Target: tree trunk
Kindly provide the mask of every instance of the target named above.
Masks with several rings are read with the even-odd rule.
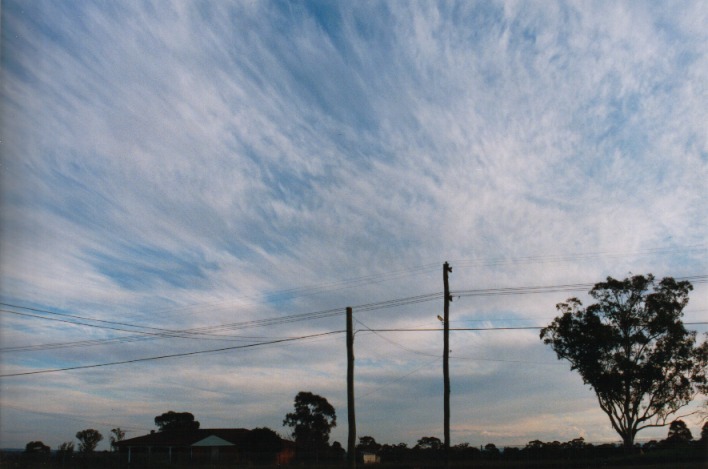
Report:
[[[631,431],[628,431],[628,432],[622,435],[623,441],[623,446],[625,453],[629,454],[633,452],[634,448],[634,436]]]

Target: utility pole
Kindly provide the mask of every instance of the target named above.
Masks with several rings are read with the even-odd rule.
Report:
[[[346,311],[347,347],[347,382],[348,416],[348,434],[347,457],[350,469],[356,469],[356,430],[355,411],[354,388],[354,357],[353,348],[354,336],[353,327],[352,308],[347,306]]]
[[[452,300],[449,289],[448,274],[452,272],[452,269],[446,261],[443,266],[444,300],[444,315],[443,319],[444,331],[444,348],[443,363],[444,385],[444,451],[445,467],[449,469],[450,437],[450,389],[449,366],[449,304]]]

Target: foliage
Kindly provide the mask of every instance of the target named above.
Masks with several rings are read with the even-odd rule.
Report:
[[[200,428],[200,422],[195,420],[194,414],[187,412],[175,412],[171,410],[167,412],[155,417],[154,422],[161,432],[174,431],[192,431]]]
[[[596,284],[589,294],[598,302],[584,309],[577,297],[556,305],[560,315],[547,327],[542,330],[540,336],[556,353],[559,359],[569,360],[572,370],[577,370],[585,383],[593,388],[603,411],[608,415],[612,426],[622,438],[625,448],[633,448],[636,433],[644,428],[665,425],[669,417],[691,401],[697,391],[706,384],[706,367],[708,363],[708,343],[696,346],[695,332],[686,331],[681,320],[692,287],[690,283],[667,277],[658,282],[649,274],[618,280],[608,277],[607,281]]]
[[[500,450],[492,443],[489,443],[484,446],[484,454],[493,459],[494,459],[498,458],[500,454]]]
[[[363,436],[359,438],[359,443],[356,447],[356,451],[361,454],[362,453],[369,453],[376,454],[381,448],[383,446],[376,442],[374,438],[370,436]]]
[[[70,441],[66,442],[60,444],[57,451],[57,457],[59,461],[61,461],[62,465],[66,464],[66,462],[72,458],[74,451],[74,443]]]
[[[684,421],[680,420],[675,420],[670,424],[666,442],[672,445],[684,445],[694,439],[690,430],[687,426]]]
[[[380,448],[379,453],[382,462],[388,462],[399,463],[404,461],[411,450],[407,446],[405,443],[399,443],[393,445],[385,444]]]
[[[309,392],[300,391],[294,399],[294,412],[286,414],[283,425],[293,428],[292,435],[298,447],[306,452],[311,450],[316,454],[321,450],[328,448],[329,437],[331,429],[336,426],[336,415],[334,407],[323,397]]]
[[[125,437],[125,431],[124,431],[119,427],[118,427],[111,430],[110,443],[112,449],[115,450],[118,448],[116,446],[117,442],[122,441]]]
[[[64,455],[71,455],[74,451],[74,443],[70,441],[69,442],[65,442],[60,444],[58,448],[58,450],[59,454]]]
[[[334,441],[331,445],[327,453],[327,460],[334,462],[340,462],[345,460],[346,450],[342,446],[340,442]]]
[[[89,453],[94,451],[98,443],[103,440],[102,434],[98,431],[94,429],[86,429],[76,433],[76,437],[79,441],[79,452],[85,453]]]
[[[425,436],[418,440],[417,443],[414,447],[414,449],[424,450],[428,450],[437,451],[443,448],[443,443],[439,438],[435,437]]]
[[[502,449],[491,443],[481,448],[464,443],[457,444],[451,447],[450,460],[455,467],[555,467],[560,468],[579,467],[603,467],[627,464],[634,465],[655,463],[659,464],[672,463],[664,467],[678,467],[674,462],[681,461],[689,464],[705,460],[705,448],[698,442],[691,442],[678,450],[667,445],[665,440],[660,442],[652,441],[642,447],[644,454],[627,455],[622,445],[607,444],[593,445],[580,437],[566,442],[555,441],[545,442],[538,440],[530,441],[524,448],[509,447]],[[396,445],[383,444],[377,453],[385,465],[400,464],[404,467],[440,467],[442,445],[436,437],[422,437],[414,448],[409,448],[403,443]]]
[[[32,441],[27,443],[25,449],[25,453],[33,453],[48,454],[50,451],[50,447],[46,445],[41,441]]]
[[[246,451],[252,461],[259,462],[272,462],[277,454],[282,449],[283,443],[279,435],[274,431],[266,427],[253,429],[247,434],[245,442]]]

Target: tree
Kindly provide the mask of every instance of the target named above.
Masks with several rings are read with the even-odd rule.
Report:
[[[362,453],[371,453],[376,454],[381,448],[381,444],[377,443],[373,437],[369,436],[363,436],[359,438],[359,443],[356,447],[357,452]]]
[[[125,438],[125,431],[124,431],[119,427],[118,427],[111,430],[110,443],[112,450],[116,451],[117,447],[117,443]]]
[[[58,459],[62,461],[62,466],[66,463],[67,459],[71,459],[73,455],[74,449],[74,443],[70,441],[71,442],[65,442],[60,444],[58,448],[57,453]]]
[[[437,451],[443,448],[443,443],[439,438],[426,436],[419,439],[414,447],[414,449],[428,450]]]
[[[154,421],[156,426],[158,426],[160,432],[187,431],[191,431],[199,429],[200,425],[200,421],[195,421],[194,415],[188,412],[175,412],[171,410],[167,412],[155,417]]]
[[[499,449],[497,448],[495,444],[491,443],[489,443],[484,446],[483,454],[489,459],[497,459],[499,458],[501,453]]]
[[[48,454],[50,451],[50,447],[46,445],[41,441],[32,441],[27,443],[25,449],[25,453],[42,454]]]
[[[334,441],[328,451],[327,460],[333,462],[340,462],[345,460],[346,450],[342,446],[340,442]]]
[[[681,446],[686,444],[690,442],[693,438],[692,434],[690,430],[687,426],[684,421],[680,420],[675,420],[670,424],[666,442],[667,443],[672,446]]]
[[[379,452],[382,462],[387,463],[394,462],[399,463],[404,461],[410,451],[406,443],[399,443],[394,445],[384,444],[381,448]]]
[[[292,435],[298,447],[307,452],[314,453],[316,459],[319,451],[328,447],[329,435],[332,428],[336,426],[336,415],[334,407],[323,397],[309,392],[300,391],[294,399],[294,412],[286,414],[283,425],[293,428]]]
[[[586,384],[591,386],[597,396],[601,408],[608,416],[614,430],[622,437],[625,448],[633,448],[636,433],[646,427],[664,426],[670,416],[689,403],[700,388],[706,384],[706,368],[708,364],[708,342],[696,346],[695,332],[686,331],[681,319],[693,285],[667,277],[658,282],[649,274],[618,280],[608,277],[606,282],[597,283],[589,293],[597,302],[585,308],[576,297],[555,306],[561,315],[540,332],[540,336],[544,343],[550,345],[560,359],[569,360],[572,370],[577,370]]]
[[[76,433],[76,437],[79,441],[79,452],[85,453],[89,453],[94,451],[98,443],[103,440],[102,434],[98,431],[94,429],[86,429]]]
[[[70,441],[69,442],[65,442],[59,445],[58,450],[59,454],[63,456],[66,455],[70,456],[74,451],[74,443]]]
[[[269,428],[265,427],[253,429],[249,432],[245,439],[245,446],[248,454],[253,462],[268,462],[273,463],[278,452],[281,451],[283,444],[282,440],[276,432]]]

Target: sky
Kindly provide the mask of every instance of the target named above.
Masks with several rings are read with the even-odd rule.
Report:
[[[450,262],[450,327],[493,329],[451,332],[451,442],[504,446],[584,437],[587,442],[619,442],[590,388],[539,339],[539,329],[553,321],[556,304],[574,295],[589,305],[588,288],[606,278],[650,273],[696,280],[684,321],[708,322],[708,29],[708,4],[702,1],[482,2],[177,1],[73,2],[2,1],[2,110],[0,126],[0,447],[20,448],[37,439],[55,448],[84,428],[96,428],[106,437],[98,449],[106,449],[110,428],[122,427],[130,438],[155,430],[154,417],[170,410],[193,413],[203,428],[268,426],[286,437],[290,430],[281,424],[299,390],[320,394],[335,406],[338,419],[330,441],[347,442],[345,307],[354,308],[357,435],[412,446],[423,436],[443,437],[442,332],[399,329],[441,329],[443,262]],[[638,441],[665,438],[667,428],[640,432]],[[700,435],[700,420],[686,419],[694,435]],[[705,340],[706,324],[687,326]]]

